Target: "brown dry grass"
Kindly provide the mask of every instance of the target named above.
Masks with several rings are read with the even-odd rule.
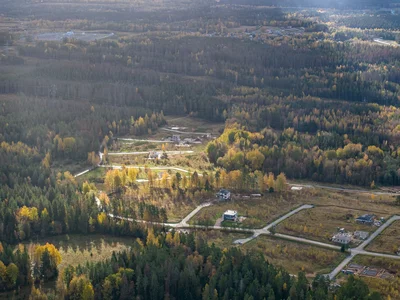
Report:
[[[330,250],[309,245],[282,240],[265,236],[261,236],[247,243],[242,246],[245,251],[258,251],[262,253],[268,261],[275,265],[281,266],[290,273],[296,275],[301,271],[304,271],[308,277],[314,277],[318,274],[325,274],[330,272],[341,261],[345,258],[345,254],[338,251]]]
[[[32,257],[34,249],[37,244],[45,244],[46,242],[54,244],[60,252],[62,259],[62,261],[58,268],[61,272],[66,266],[71,265],[76,266],[80,264],[83,265],[87,262],[92,262],[103,261],[110,258],[113,252],[118,252],[129,249],[129,247],[133,245],[134,240],[131,238],[124,238],[101,235],[90,235],[86,236],[82,235],[65,235],[54,237],[41,241],[29,243],[26,245]]]
[[[233,201],[225,202],[221,202],[209,207],[203,208],[191,221],[192,224],[201,224],[205,223],[214,224],[217,219],[221,217],[226,210],[234,210],[238,211],[239,216],[244,216],[247,218],[242,222],[242,227],[251,228],[261,228],[277,218],[303,203],[302,197],[299,197],[299,194],[289,193],[281,194],[275,193],[267,194],[260,198],[252,198],[234,197]],[[307,191],[303,191],[301,195],[307,194]]]
[[[377,238],[373,240],[373,242],[369,244],[366,250],[370,251],[383,253],[394,254],[399,250],[400,246],[400,222],[398,221],[391,225],[380,234]],[[399,262],[400,264],[400,259]]]
[[[219,203],[211,207],[208,207],[199,212],[191,221],[192,224],[196,223],[214,223],[227,209],[237,210],[239,215],[248,217],[242,224],[243,227],[254,228],[262,227],[293,209],[303,204],[314,204],[317,208],[308,211],[304,211],[288,219],[291,224],[298,224],[307,225],[307,227],[318,228],[322,222],[322,227],[326,226],[330,233],[338,227],[344,227],[350,230],[351,228],[370,231],[374,229],[369,227],[361,226],[353,226],[342,218],[348,213],[358,217],[359,214],[374,213],[383,217],[398,213],[400,213],[400,208],[394,205],[394,197],[388,196],[373,196],[363,193],[352,193],[336,192],[319,189],[304,189],[298,192],[290,191],[283,193],[267,193],[262,197],[253,199],[249,198],[235,197],[235,201]],[[316,218],[305,220],[310,217],[304,214],[312,214],[317,213]],[[332,219],[327,223],[327,217]],[[320,235],[325,240],[324,234]],[[335,215],[330,218],[330,214]]]
[[[286,220],[277,226],[277,232],[311,239],[325,242],[329,242],[332,235],[338,231],[337,228],[345,228],[346,231],[353,232],[357,230],[366,231],[371,233],[377,229],[375,226],[362,225],[355,222],[355,218],[367,212],[366,211],[347,208],[327,206],[322,206],[312,209],[302,211]],[[378,215],[380,216],[387,217],[387,215]]]

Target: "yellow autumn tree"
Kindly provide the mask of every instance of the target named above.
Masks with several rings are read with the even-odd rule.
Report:
[[[149,228],[146,241],[146,245],[153,245],[157,247],[161,246],[160,245],[157,237],[155,237],[154,232],[152,228]]]
[[[174,246],[179,246],[180,244],[180,237],[179,232],[175,232],[174,235],[174,237],[173,242]]]
[[[39,288],[36,288],[33,284],[32,287],[31,292],[29,296],[29,300],[47,300],[48,298],[46,294]]]
[[[275,188],[278,192],[282,192],[286,190],[287,188],[287,182],[286,177],[284,173],[280,173],[277,178],[275,184]]]
[[[20,220],[37,221],[39,217],[38,215],[38,211],[36,207],[29,208],[25,206],[21,207],[23,208],[20,208],[17,214],[20,219]]]
[[[274,174],[270,172],[267,177],[265,174],[265,176],[266,184],[269,190],[272,191],[273,191],[273,190],[275,186],[275,179]]]
[[[110,204],[110,200],[107,194],[103,192],[102,191],[99,195],[99,197],[98,197],[103,207],[104,206],[108,206]]]
[[[74,276],[69,285],[67,293],[69,299],[75,299],[90,300],[94,299],[94,292],[93,287],[91,283],[86,277],[85,275],[81,275],[79,276]]]
[[[161,186],[165,188],[166,188],[170,187],[168,185],[168,176],[169,176],[167,172],[163,172],[162,175],[161,182]]]
[[[166,236],[166,240],[165,240],[167,244],[167,245],[171,246],[173,243],[173,236],[171,232],[168,232]]]
[[[35,248],[34,255],[34,259],[36,263],[40,265],[40,262],[44,252],[47,250],[50,256],[50,259],[55,266],[58,266],[61,262],[62,260],[61,255],[57,248],[52,244],[47,243],[44,245],[40,245]]]
[[[51,156],[50,152],[47,152],[43,160],[42,161],[42,165],[44,169],[48,170],[50,169],[51,161]]]
[[[104,212],[102,212],[98,214],[97,219],[98,224],[102,225],[103,224],[106,222],[107,218],[107,214]]]
[[[129,168],[127,172],[127,182],[131,184],[135,183],[138,175],[138,169],[133,168]]]

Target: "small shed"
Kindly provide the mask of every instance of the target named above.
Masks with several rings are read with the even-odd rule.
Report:
[[[299,191],[303,189],[303,187],[299,186],[292,186],[291,189],[293,191]]]

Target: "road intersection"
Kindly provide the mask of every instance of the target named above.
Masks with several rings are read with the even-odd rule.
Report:
[[[145,223],[173,228],[192,229],[206,229],[221,230],[235,232],[244,232],[252,234],[250,237],[234,241],[235,244],[241,245],[250,241],[261,235],[267,235],[279,238],[326,248],[336,250],[341,250],[340,246],[330,244],[294,236],[271,232],[271,229],[293,215],[305,209],[312,209],[315,205],[307,204],[303,205],[291,211],[264,227],[260,229],[231,228],[223,226],[190,225],[188,222],[193,217],[203,208],[213,205],[214,202],[207,202],[198,206],[178,223],[173,223],[151,222],[143,220],[137,220],[132,218],[119,216],[109,213],[108,216],[114,218],[134,222]],[[357,255],[366,255],[394,259],[400,259],[400,256],[392,255],[381,253],[371,252],[364,250],[375,238],[394,222],[400,220],[400,216],[394,215],[380,227],[366,240],[356,248],[352,248],[348,250],[349,254],[332,272],[327,275],[331,280],[335,278],[345,266],[349,264],[352,259]],[[318,188],[325,189],[348,192],[367,193],[373,193],[377,195],[397,195],[399,193],[370,191],[364,190],[341,188],[327,186],[315,184],[288,184],[292,186],[300,186],[306,188]],[[95,167],[86,170],[73,176],[79,177],[91,171],[97,167],[101,167],[117,169],[122,169],[122,166],[113,166],[101,165],[103,158],[103,154],[99,151],[100,160],[99,164]],[[150,167],[147,169],[168,170],[173,170],[185,173],[190,173],[190,171],[181,168],[171,167]],[[100,199],[96,197],[96,202],[99,208],[102,209]],[[128,166],[125,168],[135,168],[144,169],[144,167]]]

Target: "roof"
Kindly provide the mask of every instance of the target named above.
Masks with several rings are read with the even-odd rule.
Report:
[[[372,220],[376,217],[374,215],[370,214],[367,214],[360,216],[355,220],[361,220],[370,221],[374,221]]]
[[[237,215],[237,211],[232,210],[229,210],[225,211],[224,215]]]
[[[348,233],[338,233],[334,235],[332,239],[346,240],[350,240],[348,241],[352,240],[352,235]]]
[[[350,263],[348,266],[348,268],[359,269],[363,268],[363,266],[358,264]]]
[[[225,189],[222,189],[218,192],[221,194],[228,194],[229,192],[229,191]]]
[[[301,190],[304,188],[299,186],[294,186],[290,188],[292,189],[290,190]]]
[[[363,231],[356,231],[355,230],[354,235],[362,236],[366,236],[366,238],[369,234],[369,232]]]

